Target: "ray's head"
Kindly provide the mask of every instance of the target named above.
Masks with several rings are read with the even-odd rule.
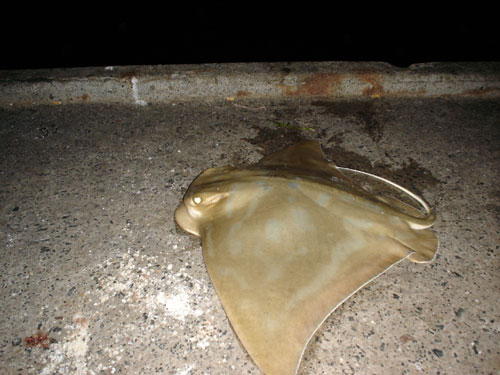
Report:
[[[204,224],[225,213],[225,204],[227,200],[234,191],[235,182],[240,171],[232,167],[223,167],[219,168],[211,168],[204,171],[193,181],[186,193],[182,202],[175,212],[175,218],[178,224],[186,231],[196,235],[200,237]]]

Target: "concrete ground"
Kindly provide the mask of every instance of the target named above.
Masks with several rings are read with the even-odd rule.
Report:
[[[190,183],[204,168],[254,162],[264,155],[305,138],[320,140],[326,155],[339,165],[371,171],[423,194],[436,209],[439,216],[434,227],[441,243],[436,261],[426,266],[403,261],[356,294],[325,321],[306,350],[299,374],[500,374],[500,253],[500,96],[386,97],[378,94],[362,98],[339,99],[315,96],[172,101],[154,105],[82,103],[3,107],[0,111],[0,263],[2,268],[0,299],[0,374],[170,374],[185,375],[260,374],[233,334],[205,269],[199,239],[182,231],[174,222],[173,213]]]

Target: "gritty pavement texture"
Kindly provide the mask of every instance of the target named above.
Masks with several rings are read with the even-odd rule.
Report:
[[[174,222],[173,213],[191,181],[206,167],[247,164],[303,138],[319,139],[327,156],[339,165],[376,173],[423,194],[436,209],[439,217],[434,228],[441,243],[436,261],[426,266],[403,261],[356,294],[328,318],[308,345],[299,374],[500,374],[500,274],[499,270],[500,220],[500,100],[480,98],[369,98],[339,101],[324,98],[265,100],[240,98],[210,102],[192,101],[155,105],[106,105],[92,104],[35,106],[0,110],[0,264],[2,268],[0,298],[0,374],[154,374],[185,375],[260,374],[233,333],[205,269],[199,239],[182,231]]]

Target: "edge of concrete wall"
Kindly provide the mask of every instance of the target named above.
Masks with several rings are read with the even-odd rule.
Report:
[[[292,63],[239,63],[217,64],[100,67],[39,70],[0,71],[0,107],[48,104],[92,103],[114,103],[144,105],[191,100],[230,100],[242,98],[330,97],[338,99],[372,97],[440,97],[445,96],[500,97],[500,62],[434,63],[416,64],[406,68],[399,68],[383,62],[296,62]]]

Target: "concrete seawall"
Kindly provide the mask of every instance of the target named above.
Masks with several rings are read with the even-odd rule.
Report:
[[[325,97],[343,99],[369,97],[427,97],[450,96],[495,97],[500,95],[500,63],[430,63],[413,65],[408,68],[398,68],[382,62],[295,62],[291,63],[250,63],[156,66],[133,66],[11,71],[0,71],[0,106],[23,105],[85,103],[125,103],[142,105],[166,103],[189,100],[216,100],[243,97],[248,98]]]

